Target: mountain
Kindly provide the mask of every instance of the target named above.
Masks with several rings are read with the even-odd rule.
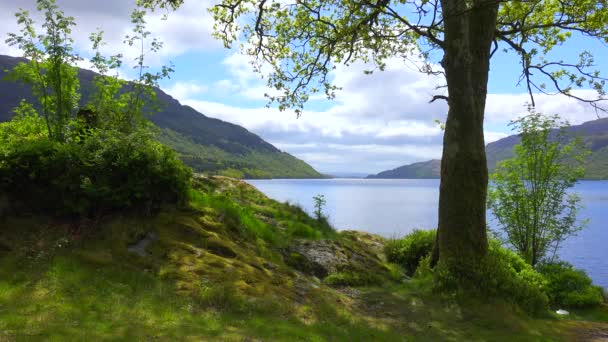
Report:
[[[608,118],[604,118],[587,122],[580,125],[571,126],[567,130],[569,135],[582,138],[584,142],[592,152],[586,161],[586,165],[587,171],[585,177],[587,179],[608,179]],[[440,172],[440,160],[432,160],[403,166],[392,170],[380,172],[379,174],[368,176],[368,178],[439,178]],[[513,147],[521,141],[518,135],[512,135],[507,137],[486,145],[486,151],[488,162],[488,167],[491,171],[495,169],[498,162],[510,158],[514,156]]]
[[[403,178],[426,179],[439,178],[441,161],[433,159],[428,161],[420,162],[415,163],[399,167],[394,169],[381,172],[375,175],[370,175],[365,178],[372,179],[394,179]]]
[[[150,116],[150,120],[161,129],[160,140],[177,151],[185,162],[197,171],[241,178],[318,178],[323,176],[304,162],[287,153],[281,151],[258,136],[240,126],[205,116],[189,106],[182,105],[175,99],[161,90],[156,88],[157,97],[163,105],[160,111]],[[13,115],[12,111],[23,98],[31,102],[33,99],[28,87],[5,79],[6,72],[25,59],[0,55],[0,122],[9,120]],[[84,102],[92,90],[92,81],[96,73],[83,69],[79,69],[79,76]]]

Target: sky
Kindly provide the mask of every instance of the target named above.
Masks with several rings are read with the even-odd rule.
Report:
[[[366,75],[362,72],[370,66],[359,63],[346,67],[339,65],[331,74],[334,84],[342,88],[333,101],[314,97],[298,119],[293,111],[281,112],[275,108],[267,108],[264,93],[269,92],[259,74],[254,73],[249,63],[249,57],[239,53],[238,49],[227,49],[212,37],[213,21],[207,11],[212,2],[208,0],[185,0],[184,6],[174,12],[169,12],[167,20],[162,20],[163,12],[148,14],[148,30],[165,44],[159,54],[149,57],[152,68],[173,63],[175,70],[170,79],[161,81],[161,88],[183,104],[191,106],[205,115],[241,125],[279,148],[307,162],[321,172],[374,173],[411,163],[441,157],[442,132],[435,120],[445,121],[448,105],[443,101],[429,102],[433,95],[439,94],[435,87],[443,83],[440,78],[419,73],[411,63],[396,58],[388,61],[386,71]],[[125,53],[125,63],[120,75],[128,78],[132,72],[129,67],[137,52],[124,48],[123,39],[130,30],[130,14],[135,0],[106,0],[102,1],[56,0],[65,13],[74,17],[78,24],[73,33],[77,50],[84,56],[90,55],[89,34],[101,28],[108,44],[102,48],[105,54]],[[486,144],[512,134],[508,123],[524,113],[529,97],[523,85],[517,85],[520,72],[517,56],[499,51],[492,61],[484,126]],[[549,96],[537,94],[535,98],[538,111],[548,114],[559,114],[574,124],[597,119],[597,113],[589,106],[564,96]],[[35,12],[35,0],[0,0],[0,54],[20,56],[19,50],[4,43],[7,33],[19,31],[13,14],[21,8],[30,10],[33,18],[41,19]],[[576,61],[579,51],[589,50],[595,53],[599,69],[605,75],[608,71],[608,46],[577,36],[551,56],[568,61]],[[578,95],[589,97],[595,94],[589,90],[580,90]],[[89,67],[85,60],[80,66]]]

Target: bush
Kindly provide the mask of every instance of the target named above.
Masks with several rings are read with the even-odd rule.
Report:
[[[384,250],[387,257],[388,261],[402,265],[405,269],[406,273],[410,276],[414,274],[421,260],[432,252],[432,249],[435,241],[436,231],[432,230],[427,231],[423,230],[414,230],[413,232],[400,239],[391,240],[386,243]]]
[[[551,305],[557,307],[576,308],[597,306],[604,302],[603,293],[603,288],[592,285],[592,281],[584,271],[576,269],[570,264],[565,262],[557,262],[544,264],[539,267],[539,272],[544,276],[547,281],[547,292]]]
[[[466,297],[476,297],[484,299],[498,298],[514,304],[528,312],[536,314],[545,311],[548,305],[548,299],[545,293],[546,282],[543,276],[535,270],[514,252],[501,246],[498,241],[493,240],[490,244],[488,254],[485,258],[474,265],[447,265],[441,261],[434,270],[437,289],[443,292],[454,292],[458,295]]]
[[[128,135],[121,135],[115,132],[92,131],[85,136],[67,143],[54,142],[45,137],[22,139],[12,137],[0,152],[0,191],[6,194],[15,210],[47,213],[61,215],[91,215],[110,210],[138,209],[148,212],[157,208],[164,203],[177,203],[185,200],[190,186],[191,170],[185,166],[171,149],[155,141],[145,132],[138,132]]]

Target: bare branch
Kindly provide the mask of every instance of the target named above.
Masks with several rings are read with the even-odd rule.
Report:
[[[446,100],[444,101],[449,102],[449,98],[448,96],[440,95],[434,95],[430,101],[428,102],[431,103],[432,103],[436,101],[437,100]]]

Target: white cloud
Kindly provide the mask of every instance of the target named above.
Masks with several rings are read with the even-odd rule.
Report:
[[[443,132],[435,122],[436,118],[444,122],[448,107],[444,101],[428,104],[434,94],[445,94],[436,87],[443,82],[439,77],[430,77],[408,67],[399,59],[390,59],[385,71],[367,75],[362,72],[370,66],[357,64],[350,67],[338,66],[332,73],[334,83],[342,88],[326,110],[305,110],[299,120],[292,112],[280,112],[274,108],[246,108],[200,100],[189,100],[185,103],[208,115],[239,124],[251,130],[266,140],[308,162],[322,171],[352,171],[375,172],[409,163],[441,157]],[[507,123],[525,112],[525,103],[530,100],[526,94],[488,94],[486,121],[490,128],[485,133],[486,144],[510,135]],[[231,54],[223,62],[230,77],[222,81],[223,87],[242,99],[262,99],[261,95],[268,90],[258,74],[253,72],[247,56]],[[537,109],[548,114],[558,112],[576,124],[596,118],[592,108],[562,96],[556,97],[536,95]],[[592,96],[591,92],[583,91],[576,94],[582,96]]]
[[[404,136],[416,137],[425,136],[432,136],[441,134],[441,130],[438,125],[432,126],[424,124],[420,122],[413,121],[403,121],[392,123],[390,126],[386,127],[379,132],[375,137],[382,138],[386,138]]]
[[[484,139],[486,144],[499,140],[508,136],[510,135],[508,134],[503,132],[499,132],[485,131],[484,134]]]
[[[535,94],[534,97],[536,107],[536,111],[549,115],[558,114],[564,119],[569,120],[571,124],[579,124],[588,121],[597,119],[597,114],[591,106],[578,100],[562,95],[555,95]],[[505,124],[512,120],[522,116],[527,112],[526,108],[528,103],[530,103],[530,98],[528,94],[489,94],[487,99],[486,110],[486,123],[496,123]],[[574,90],[572,94],[582,98],[589,99],[597,98],[597,93],[592,90]]]
[[[176,81],[173,85],[164,90],[173,97],[181,101],[186,100],[194,96],[199,95],[208,91],[208,86],[202,85],[195,81],[186,82],[180,81]]]
[[[151,55],[147,62],[154,66],[165,64],[171,58],[190,51],[206,51],[220,48],[221,44],[211,36],[213,21],[207,9],[212,3],[207,0],[199,1],[186,1],[177,11],[169,13],[167,20],[161,20],[166,12],[162,11],[148,13],[146,19],[151,36],[159,38],[165,45],[158,55]],[[135,0],[115,0],[93,1],[71,0],[57,0],[57,5],[66,14],[74,17],[77,25],[73,32],[76,48],[82,52],[87,51],[92,47],[88,37],[91,32],[95,32],[99,28],[104,31],[104,40],[108,44],[101,49],[104,54],[115,54],[119,52],[124,53],[125,67],[129,67],[135,57],[139,54],[139,50],[135,48],[128,48],[123,42],[126,34],[131,34],[130,14],[135,5]],[[3,42],[9,32],[18,32],[18,28],[14,14],[21,8],[28,10],[39,26],[44,18],[36,11],[36,0],[21,0],[19,1],[0,1],[0,37]],[[0,44],[0,53],[19,55],[19,50]]]

